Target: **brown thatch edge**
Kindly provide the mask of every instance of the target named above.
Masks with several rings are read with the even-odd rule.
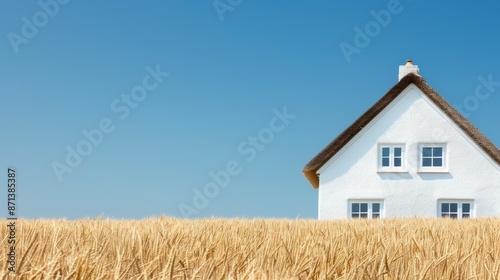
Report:
[[[448,116],[472,139],[500,166],[500,150],[482,133],[468,120],[455,109],[439,94],[432,88],[431,88],[421,76],[415,73],[410,73],[404,77],[379,100],[319,153],[306,165],[302,171],[307,179],[316,190],[319,186],[319,179],[317,172],[324,164],[338,152],[357,134],[367,125],[385,108],[406,88],[413,83]]]

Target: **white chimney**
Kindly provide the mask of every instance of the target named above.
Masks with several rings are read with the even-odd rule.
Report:
[[[399,72],[398,81],[399,81],[405,76],[410,73],[417,73],[418,75],[419,69],[417,65],[413,65],[412,60],[407,60],[407,61],[406,65],[403,65],[399,66]]]

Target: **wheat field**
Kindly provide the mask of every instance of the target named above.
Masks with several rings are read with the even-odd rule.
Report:
[[[86,219],[74,221],[62,220],[17,220],[17,270],[15,275],[7,273],[7,256],[2,252],[2,279],[500,279],[500,219],[480,219],[460,220],[438,219],[400,219],[321,221],[304,220],[242,219],[220,219],[186,220],[162,217],[139,220]],[[7,248],[7,226],[1,226],[1,248]]]

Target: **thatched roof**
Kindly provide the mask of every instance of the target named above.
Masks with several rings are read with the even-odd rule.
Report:
[[[415,73],[410,73],[404,77],[370,108],[351,125],[329,144],[306,165],[302,171],[308,180],[316,190],[319,186],[319,179],[317,172],[324,164],[338,152],[358,133],[367,125],[385,108],[406,88],[411,84],[415,85],[431,100],[472,139],[497,163],[500,164],[500,150],[483,134],[469,121],[455,109],[439,94],[432,88],[431,88],[421,76]]]

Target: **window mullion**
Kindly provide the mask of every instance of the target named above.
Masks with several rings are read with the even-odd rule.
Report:
[[[390,149],[390,167],[393,168],[394,168],[394,146],[391,146]]]

